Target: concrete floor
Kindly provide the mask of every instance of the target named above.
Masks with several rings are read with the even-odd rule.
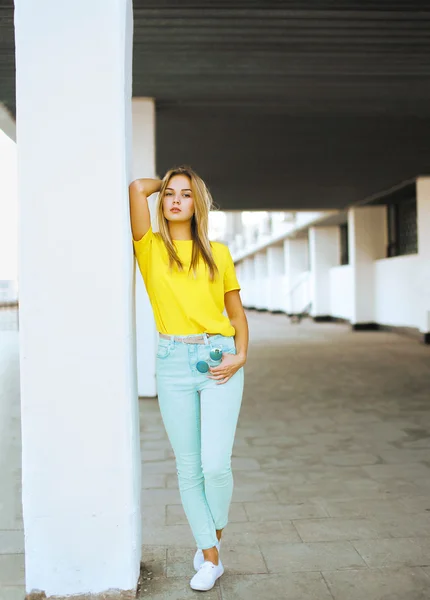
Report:
[[[246,372],[246,387],[233,456],[235,488],[229,523],[223,539],[222,554],[225,573],[214,589],[204,595],[207,600],[428,600],[430,596],[430,348],[408,338],[382,332],[352,333],[347,325],[303,323],[291,326],[285,316],[250,312],[251,346]],[[155,600],[186,600],[197,596],[189,587],[195,545],[180,502],[173,456],[162,425],[156,400],[141,400],[141,436],[143,467],[143,560],[145,568],[140,597]],[[12,425],[1,431],[0,476],[12,485],[1,488],[0,535],[0,600],[23,600],[23,565],[22,523],[19,506],[19,411],[16,407],[17,347],[13,332],[1,333],[0,368],[1,384],[0,421]]]

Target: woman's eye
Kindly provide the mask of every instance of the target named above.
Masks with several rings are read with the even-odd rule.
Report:
[[[189,193],[185,193],[184,195],[183,193],[184,197],[189,198],[190,196],[190,194]]]

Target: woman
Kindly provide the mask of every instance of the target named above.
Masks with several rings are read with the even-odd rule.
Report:
[[[219,555],[222,531],[227,523],[233,488],[231,455],[242,398],[248,343],[248,325],[241,301],[233,261],[226,245],[208,241],[208,218],[213,200],[203,180],[189,168],[180,167],[169,171],[162,180],[139,179],[130,184],[130,208],[134,250],[151,303],[159,336],[156,373],[161,416],[175,456],[181,501],[197,545],[194,561],[195,574],[190,583],[193,589],[205,591],[211,589],[224,571]],[[152,232],[147,197],[159,191],[156,211],[160,233]]]

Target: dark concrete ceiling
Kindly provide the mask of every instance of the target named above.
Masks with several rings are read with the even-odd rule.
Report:
[[[217,204],[226,209],[289,209],[340,208],[417,175],[430,172],[430,2],[409,0],[312,1],[214,0],[200,1],[134,0],[134,39],[133,96],[153,96],[157,103],[157,166],[160,174],[175,164],[190,163],[208,183]],[[2,55],[0,74],[1,100],[14,109],[13,9],[10,2],[0,1],[0,28]]]

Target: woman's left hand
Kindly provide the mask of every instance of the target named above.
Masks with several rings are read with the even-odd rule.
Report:
[[[210,368],[209,370],[211,374],[206,377],[217,381],[217,384],[224,384],[246,363],[246,359],[241,356],[227,353],[223,354],[223,355],[221,364],[215,367]]]

